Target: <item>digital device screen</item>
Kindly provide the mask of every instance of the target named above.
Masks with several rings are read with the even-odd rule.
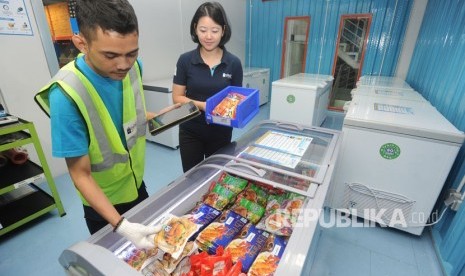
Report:
[[[164,113],[156,116],[148,121],[149,131],[152,135],[156,135],[169,128],[179,124],[200,115],[200,110],[196,107],[192,101],[187,103],[183,104],[179,107]]]

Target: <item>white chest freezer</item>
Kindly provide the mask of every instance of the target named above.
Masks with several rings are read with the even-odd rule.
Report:
[[[343,121],[343,143],[328,202],[332,208],[344,209],[354,215],[365,218],[366,221],[373,221],[385,226],[390,226],[417,235],[421,234],[428,219],[432,214],[433,221],[439,217],[431,213],[436,201],[464,139],[464,133],[458,130],[449,122],[431,105],[427,102],[363,96],[355,96]]]
[[[402,79],[397,77],[381,76],[375,76],[365,75],[360,77],[356,84],[357,87],[366,87],[389,88],[395,88],[398,90],[413,90],[413,89],[406,81]]]
[[[259,105],[263,105],[269,101],[270,85],[270,69],[268,68],[244,67],[243,72],[243,86],[249,88],[254,88],[259,90]]]
[[[173,105],[172,94],[172,86],[173,82],[172,78],[144,82],[143,87],[145,96],[146,106],[147,111],[152,112],[157,112],[164,108],[168,106]],[[179,135],[178,137],[179,130],[179,126],[175,126],[161,133],[154,136],[147,131],[146,138],[147,140],[167,146],[175,149],[179,147]]]
[[[282,254],[274,275],[308,275],[303,271],[308,271],[313,261],[306,256],[315,256],[312,252],[317,246],[310,246],[317,242],[319,237],[318,218],[326,196],[340,145],[339,132],[321,128],[313,128],[279,123],[271,121],[264,121],[249,131],[239,139],[208,158],[164,188],[124,214],[129,221],[147,224],[155,224],[168,214],[181,216],[192,210],[209,190],[211,182],[217,180],[220,175],[225,172],[255,183],[260,183],[304,196],[302,208],[295,213],[298,217],[296,225],[287,240],[287,245],[281,250]],[[68,273],[78,271],[75,275],[109,275],[140,275],[140,272],[131,269],[119,256],[124,255],[126,250],[130,250],[131,246],[124,238],[112,232],[111,226],[107,226],[86,240],[76,244],[63,251],[59,260]]]
[[[329,95],[332,87],[333,77],[329,75],[299,73],[295,75],[291,76],[272,82],[271,102],[270,111],[270,119],[274,120],[283,121],[306,125],[320,126],[326,117],[327,109],[329,102]]]
[[[404,89],[390,88],[361,86],[351,90],[352,97],[359,96],[357,95],[364,96],[368,96],[380,98],[386,98],[384,97],[402,100],[406,100],[421,101],[425,102],[427,101],[421,94],[414,90],[406,90]]]

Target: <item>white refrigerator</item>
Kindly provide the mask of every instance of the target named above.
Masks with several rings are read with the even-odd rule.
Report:
[[[271,82],[272,83],[270,114],[270,119],[275,120],[314,126],[320,126],[326,117],[329,100],[329,96],[331,89],[333,80],[333,76],[329,75],[309,74],[305,73],[301,73]]]
[[[338,163],[336,167],[327,202],[331,208],[340,209],[371,222],[376,222],[381,225],[394,227],[412,234],[421,235],[464,139],[464,133],[458,130],[427,102],[365,96],[354,96],[344,120],[342,131],[343,139]],[[438,219],[437,214],[432,214],[433,221]]]
[[[243,70],[243,86],[247,88],[254,88],[259,90],[259,105],[265,104],[269,101],[270,79],[270,68],[265,68],[245,67]]]
[[[173,105],[172,94],[172,86],[173,82],[172,78],[169,78],[152,81],[147,81],[143,83],[143,87],[145,96],[146,106],[147,111],[152,112],[157,112],[164,108],[168,106]],[[147,140],[175,149],[179,148],[179,136],[178,138],[179,126],[175,126],[167,130],[154,136],[147,131],[146,138]]]

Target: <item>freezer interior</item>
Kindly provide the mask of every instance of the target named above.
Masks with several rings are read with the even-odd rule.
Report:
[[[124,215],[132,222],[155,225],[173,216],[182,217],[196,212],[201,208],[211,207],[220,212],[217,216],[201,226],[193,237],[204,252],[214,254],[221,244],[228,250],[245,230],[254,228],[254,235],[267,237],[250,245],[255,251],[253,261],[248,260],[249,267],[244,272],[250,275],[260,275],[266,271],[257,272],[252,269],[269,269],[277,275],[299,275],[311,265],[311,260],[305,260],[312,244],[318,240],[317,228],[318,218],[325,199],[340,144],[338,132],[320,129],[281,125],[277,122],[270,121],[259,125],[229,147],[224,148],[220,153],[210,157],[171,183],[162,191],[152,196]],[[115,233],[108,226],[92,236],[87,242],[81,242],[77,246],[85,246],[88,250],[76,250],[72,247],[63,252],[60,261],[65,268],[79,266],[86,271],[98,270],[104,274],[123,266],[133,265],[135,257],[140,257],[140,250],[136,250],[133,245]],[[304,143],[305,150],[301,159],[306,167],[309,163],[313,169],[317,164],[327,168],[316,168],[315,176],[308,176],[298,173],[300,169],[293,169],[251,158],[244,153],[250,147],[254,146],[269,135],[270,131],[302,137],[313,138],[310,144]],[[225,176],[240,180],[242,187],[231,199],[225,200],[226,195],[219,191],[223,188]],[[153,275],[154,268],[163,254],[151,252],[153,259],[145,260],[144,267],[139,267],[139,271],[133,269],[134,274]],[[104,249],[106,258],[103,262],[93,261],[93,247],[98,247],[98,251]],[[212,235],[221,232],[213,241],[204,242],[205,231]],[[235,221],[229,229],[226,225],[226,221]],[[235,234],[228,232],[233,228],[239,231]]]

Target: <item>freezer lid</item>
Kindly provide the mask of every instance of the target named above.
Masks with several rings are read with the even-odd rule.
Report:
[[[353,98],[344,120],[344,126],[354,126],[397,133],[449,142],[462,144],[464,140],[464,133],[451,124],[447,119],[428,102],[424,102],[389,98],[378,98],[358,95]]]
[[[305,74],[301,73],[296,75],[277,80],[272,82],[272,86],[290,87],[295,88],[308,89],[312,89],[314,90],[328,88],[331,86],[332,76],[324,75],[317,75]]]
[[[321,184],[326,174],[328,167],[332,165],[331,157],[334,152],[336,143],[338,142],[340,132],[323,128],[307,126],[276,121],[262,121],[233,143],[217,152],[217,154],[229,155],[253,162],[262,166],[274,168],[283,175],[296,176],[300,176],[312,183]],[[307,184],[301,189],[306,191],[310,188]]]
[[[355,88],[351,92],[352,96],[360,95],[378,97],[385,97],[401,99],[420,101],[427,101],[421,94],[414,90],[406,90],[394,88],[374,87],[363,86]]]
[[[143,88],[144,90],[160,92],[169,93],[172,91],[173,82],[173,78],[168,78],[164,79],[148,81],[144,81],[143,84]]]
[[[365,75],[361,77],[360,78],[356,85],[358,87],[365,86],[370,87],[374,87],[395,88],[405,90],[412,90],[411,86],[404,80],[400,78],[396,77],[380,76],[373,76]]]
[[[244,67],[243,70],[243,75],[245,76],[257,74],[261,74],[266,73],[270,70],[269,68],[265,68],[249,67]]]

